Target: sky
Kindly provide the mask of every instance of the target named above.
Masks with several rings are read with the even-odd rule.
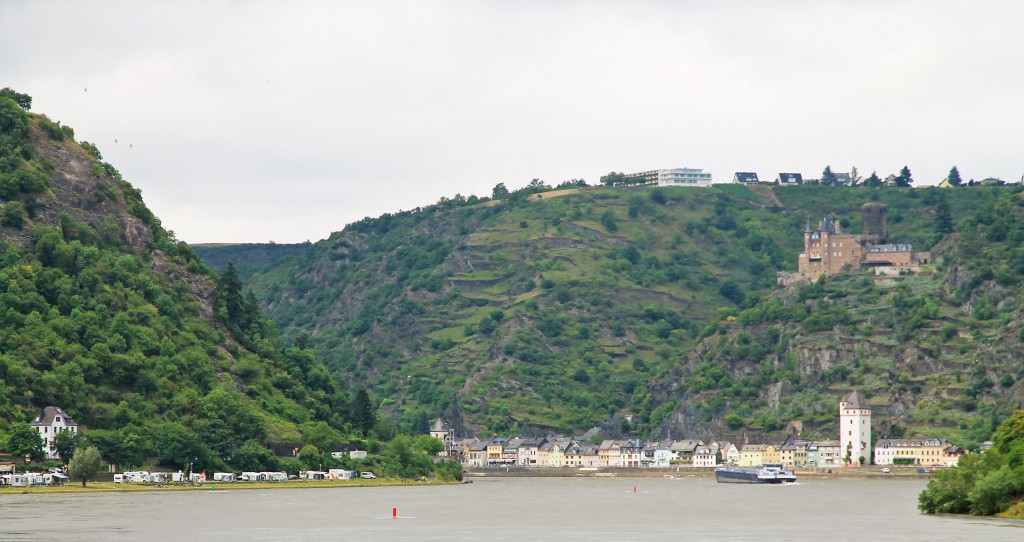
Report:
[[[552,184],[579,177],[595,185],[603,174],[678,167],[704,168],[719,182],[729,182],[736,171],[756,171],[763,181],[783,171],[818,178],[824,168],[885,176],[909,165],[917,185],[938,184],[955,164],[965,180],[992,177],[1018,182],[1024,174],[1024,1],[592,1],[435,1],[69,2],[0,0],[0,84],[34,96],[33,110],[75,128],[76,138],[96,143],[105,157],[136,187],[167,229],[187,243],[316,241],[360,218],[424,206],[455,194],[487,196],[498,182],[515,189],[537,178]]]

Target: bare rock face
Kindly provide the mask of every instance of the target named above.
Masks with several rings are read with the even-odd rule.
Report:
[[[36,198],[36,207],[32,217],[34,223],[59,228],[61,223],[61,213],[65,213],[97,230],[102,222],[112,217],[117,221],[122,242],[138,251],[153,239],[153,232],[130,212],[122,189],[117,184],[91,156],[75,143],[68,141],[53,141],[33,126],[30,135],[31,142],[36,149],[39,160],[53,166],[47,173],[50,190]],[[10,236],[11,240],[20,244],[26,244],[31,237],[26,233]]]

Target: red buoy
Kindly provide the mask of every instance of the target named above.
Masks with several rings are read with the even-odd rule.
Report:
[[[635,493],[637,492],[637,488],[638,487],[634,486],[633,491]]]
[[[397,518],[397,508],[395,507],[393,507],[392,513],[392,517],[395,518]]]

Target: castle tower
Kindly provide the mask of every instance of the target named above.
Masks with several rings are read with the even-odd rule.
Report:
[[[880,203],[867,203],[862,206],[862,239],[870,244],[885,244],[887,235],[886,228],[886,213],[887,205]]]
[[[864,465],[871,464],[871,408],[862,394],[855,390],[839,402],[840,457],[844,464],[853,465],[860,465],[862,456]]]

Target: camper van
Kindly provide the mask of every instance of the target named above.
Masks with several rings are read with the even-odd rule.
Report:
[[[179,472],[171,473],[171,481],[175,483],[182,483],[186,482],[186,477],[182,471],[177,471]]]
[[[228,483],[233,483],[237,481],[237,476],[233,473],[215,472],[213,478],[213,482]]]
[[[161,472],[154,472],[148,474],[148,482],[152,483],[156,483],[160,484],[169,482],[171,478],[169,473]]]

